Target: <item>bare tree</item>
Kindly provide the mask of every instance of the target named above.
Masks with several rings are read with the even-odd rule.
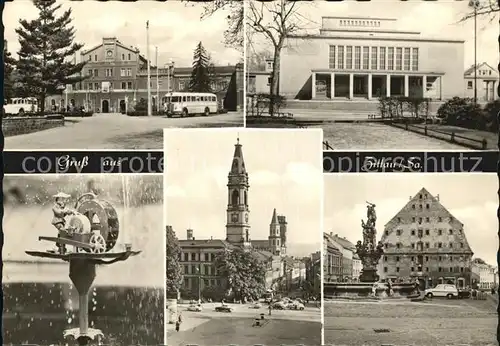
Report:
[[[464,15],[460,20],[460,22],[464,22],[477,16],[491,16],[493,21],[495,13],[500,12],[500,1],[496,0],[473,0],[469,2],[469,7],[471,11]],[[476,7],[475,9],[474,11],[474,7]]]
[[[247,54],[246,61],[246,65],[247,71],[261,71],[265,70],[266,66],[266,60],[270,59],[272,56],[271,52],[264,50],[260,51],[249,51]]]
[[[274,110],[275,100],[279,93],[280,64],[281,52],[288,36],[298,35],[306,30],[307,23],[308,19],[301,15],[298,10],[302,6],[299,1],[276,0],[271,2],[255,1],[249,1],[247,16],[247,32],[250,36],[254,34],[258,34],[263,35],[272,46],[272,53],[273,63],[270,83],[269,104],[269,112],[272,117]]]

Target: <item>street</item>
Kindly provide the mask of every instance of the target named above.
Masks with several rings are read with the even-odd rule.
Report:
[[[206,117],[201,116],[184,118],[170,118],[158,116],[150,117],[132,117],[121,114],[99,114],[86,118],[66,118],[65,126],[22,135],[14,136],[5,138],[5,150],[46,149],[73,149],[77,150],[86,149],[163,149],[163,128],[170,128],[177,127],[181,128],[194,127],[238,127],[243,126],[243,112],[230,112],[229,113]]]
[[[324,305],[325,313],[325,337],[325,344],[344,345],[420,345],[424,346],[465,345],[495,345],[497,326],[496,299],[489,297],[486,301],[468,299],[458,300],[435,299],[431,301],[419,302],[411,302],[406,299],[395,301],[363,302],[355,301],[326,301]]]
[[[230,313],[215,312],[214,310],[220,303],[203,304],[203,312],[186,311],[187,305],[179,307],[182,315],[182,324],[179,332],[175,332],[175,325],[167,324],[167,345],[172,346],[197,345],[225,345],[229,344],[246,345],[253,345],[257,344],[274,345],[284,344],[293,345],[321,345],[321,312],[319,308],[307,307],[303,311],[293,310],[273,310],[270,317],[266,305],[259,309],[250,308],[250,305],[230,304],[235,310]],[[260,317],[261,312],[265,314],[265,319],[270,322],[261,327],[253,326],[255,319]]]

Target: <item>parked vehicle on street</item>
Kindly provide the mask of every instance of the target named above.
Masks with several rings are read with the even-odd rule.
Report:
[[[202,310],[202,309],[201,305],[191,305],[186,309],[189,311],[197,312],[201,312]]]
[[[229,313],[233,311],[233,308],[227,305],[223,304],[220,306],[216,306],[215,309],[216,312],[225,312]]]
[[[457,298],[458,298],[459,294],[458,290],[455,285],[447,284],[439,284],[434,288],[426,289],[424,293],[426,297],[430,298],[435,297],[447,297],[448,299]]]
[[[284,310],[288,307],[287,306],[283,301],[277,301],[279,302],[275,302],[272,304],[272,308],[278,310]]]
[[[304,304],[303,304],[298,301],[294,301],[288,304],[288,309],[293,310],[304,310],[305,308]]]
[[[38,110],[38,102],[36,98],[32,97],[25,98],[13,98],[4,105],[4,114],[9,114],[24,115],[24,113],[36,113]]]
[[[262,304],[261,304],[257,302],[252,304],[251,303],[250,308],[255,309],[260,309],[262,306]]]

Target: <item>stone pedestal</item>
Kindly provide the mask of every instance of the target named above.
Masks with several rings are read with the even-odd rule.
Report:
[[[360,282],[375,282],[379,280],[379,276],[377,274],[377,270],[375,269],[362,269],[359,279]]]

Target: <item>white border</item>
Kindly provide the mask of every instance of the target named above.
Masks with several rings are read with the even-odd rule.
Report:
[[[168,345],[167,340],[167,326],[169,321],[167,319],[167,287],[166,289],[167,272],[166,274],[167,266],[166,248],[167,242],[166,232],[167,222],[167,215],[166,211],[167,201],[166,203],[167,195],[166,168],[164,162],[163,182],[163,209],[162,213],[163,217],[162,219],[163,229],[163,249],[164,259],[163,263],[164,271],[163,269],[164,275],[163,279],[164,285],[163,303],[164,315],[164,345]],[[163,155],[165,158],[165,128],[162,133],[163,139]]]
[[[247,96],[246,98],[247,90],[247,35],[246,17],[247,7],[247,1],[243,1],[243,58],[243,77],[242,75],[243,81],[243,127],[246,128],[246,122]]]
[[[325,229],[324,225],[325,217],[325,209],[324,211],[325,198],[324,181],[327,176],[324,172],[323,165],[323,150],[321,150],[320,156],[321,164],[321,191],[322,197],[320,206],[321,210],[320,233],[320,245],[321,243],[320,252],[320,296],[321,329],[321,345],[325,345],[324,336],[325,327],[324,318],[324,254],[324,235]],[[324,136],[323,129],[321,129],[321,149],[323,148]]]

